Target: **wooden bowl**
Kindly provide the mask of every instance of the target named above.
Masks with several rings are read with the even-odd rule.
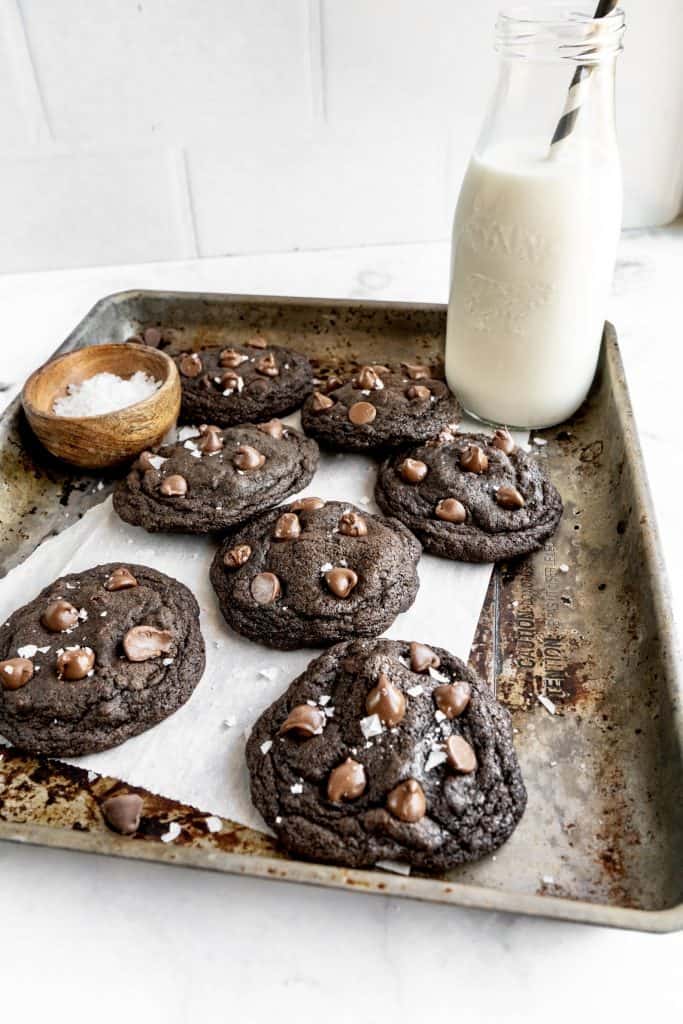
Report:
[[[177,419],[181,398],[180,378],[174,361],[163,352],[137,344],[115,344],[111,343],[82,348],[45,364],[29,377],[22,391],[22,403],[28,421],[33,431],[47,450],[58,458],[80,467],[97,468],[112,466],[130,459],[145,449],[158,444]],[[161,387],[151,396],[135,404],[108,413],[82,417],[57,416],[52,411],[54,400],[66,394],[68,384],[80,383],[98,373],[107,371],[128,379],[138,369],[162,381]]]

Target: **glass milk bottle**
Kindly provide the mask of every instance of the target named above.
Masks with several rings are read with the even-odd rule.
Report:
[[[595,374],[621,222],[622,190],[614,120],[614,78],[616,58],[622,47],[624,16],[618,9],[600,20],[576,12],[577,4],[543,4],[516,8],[498,17],[495,40],[500,59],[499,77],[492,102],[461,189],[454,220],[445,369],[449,385],[468,412],[485,421],[523,428],[554,426],[574,413],[585,398]]]

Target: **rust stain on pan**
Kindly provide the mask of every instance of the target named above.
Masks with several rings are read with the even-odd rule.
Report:
[[[114,834],[109,830],[99,806],[107,797],[125,792],[139,794],[143,800],[143,811],[139,829],[135,835],[125,839],[131,842],[160,841],[173,821],[182,830],[173,841],[174,846],[189,845],[235,853],[274,857],[282,856],[274,841],[265,835],[225,819],[220,819],[221,831],[211,831],[206,820],[213,817],[194,808],[159,796],[139,787],[131,786],[109,777],[95,775],[79,768],[54,761],[25,755],[8,747],[0,757],[0,820],[18,823],[29,821],[82,832],[100,833],[105,838]]]

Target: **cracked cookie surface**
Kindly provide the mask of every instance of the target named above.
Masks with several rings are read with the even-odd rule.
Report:
[[[224,427],[250,422],[259,422],[295,411],[313,388],[312,368],[306,357],[292,350],[269,344],[257,336],[248,344],[231,344],[175,353],[173,357],[179,370],[182,387],[181,419],[187,423],[213,423]]]
[[[243,522],[300,490],[310,482],[318,464],[318,449],[316,443],[290,427],[274,420],[264,424],[250,424],[224,429],[202,426],[202,433],[175,444],[161,447],[155,454],[143,453],[125,478],[118,483],[113,496],[114,508],[122,519],[151,531],[205,533],[227,529]]]
[[[318,657],[255,722],[246,750],[253,802],[288,851],[304,858],[363,868],[385,859],[404,862],[420,870],[443,871],[494,851],[510,836],[525,810],[526,793],[512,739],[510,716],[471,669],[444,649],[383,639],[343,642]]]
[[[429,443],[395,453],[382,464],[379,470],[375,494],[379,506],[387,514],[395,516],[417,535],[427,551],[450,559],[477,562],[495,562],[535,551],[555,532],[563,511],[561,497],[536,460],[519,448],[504,430],[498,438],[480,434],[452,433],[447,431]]]
[[[301,410],[304,431],[326,446],[339,450],[369,452],[386,450],[427,439],[449,425],[457,425],[462,415],[460,405],[443,380],[432,377],[430,368],[409,364],[397,366],[362,366],[351,380],[332,390],[312,393]]]
[[[111,748],[167,718],[189,698],[202,676],[205,662],[204,644],[199,625],[199,608],[193,595],[183,584],[151,568],[133,564],[112,563],[61,577],[42,591],[35,599],[15,611],[0,628],[0,734],[26,751],[54,756],[76,756]]]
[[[418,590],[417,564],[422,548],[413,535],[398,521],[369,513],[345,502],[305,498],[262,514],[237,531],[232,531],[217,553],[211,567],[211,581],[219,599],[221,610],[229,625],[252,640],[281,649],[324,646],[352,636],[375,636],[387,629],[397,615],[411,605]]]

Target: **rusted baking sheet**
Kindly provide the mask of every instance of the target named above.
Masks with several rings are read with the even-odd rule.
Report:
[[[118,837],[104,826],[98,802],[121,783],[7,749],[0,761],[0,838],[350,889],[652,931],[683,928],[683,717],[680,680],[663,565],[614,329],[607,324],[599,372],[588,402],[571,422],[536,436],[534,448],[562,493],[567,508],[557,535],[536,555],[495,569],[470,659],[510,709],[529,797],[528,811],[514,836],[496,855],[441,877],[405,877],[377,871],[354,871],[290,860],[269,837],[225,820],[219,832],[206,813],[145,792],[142,826],[135,839]],[[150,326],[161,326],[169,348],[232,342],[256,329],[309,355],[321,375],[362,363],[410,357],[416,351],[433,360],[443,357],[445,307],[210,295],[129,292],[102,299],[60,349],[126,338]],[[67,526],[110,492],[111,480],[71,473],[35,448],[15,403],[0,421],[0,572],[22,561],[46,537]]]

